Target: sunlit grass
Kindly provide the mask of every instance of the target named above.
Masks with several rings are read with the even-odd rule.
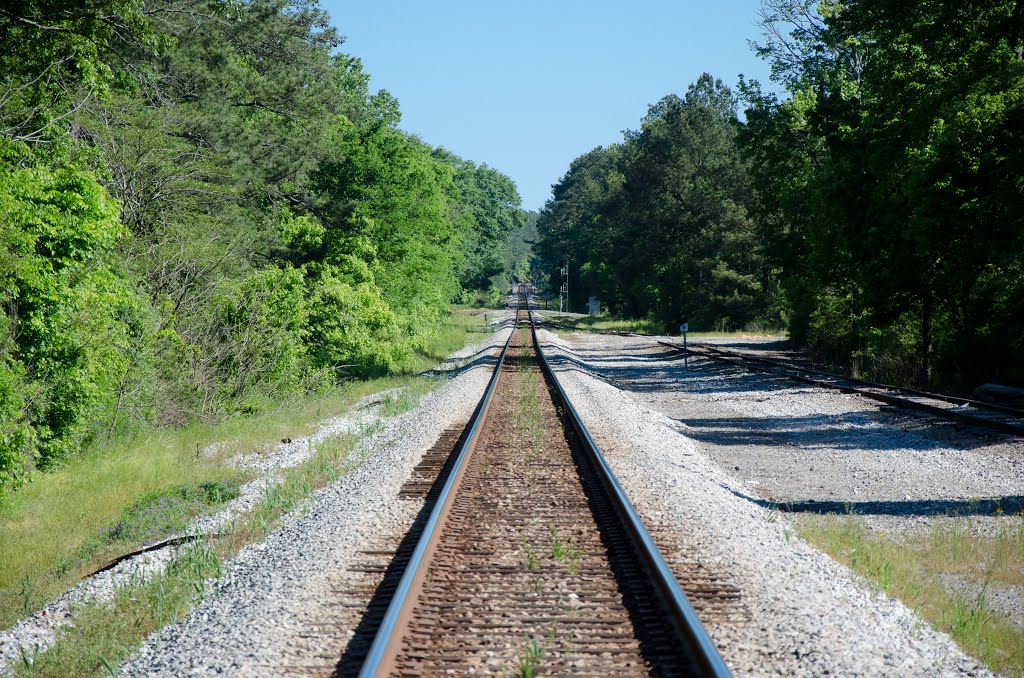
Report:
[[[195,459],[193,437],[180,434],[163,435],[92,455],[44,475],[12,495],[0,511],[0,627],[6,627],[52,598],[111,555],[111,548],[98,546],[84,559],[74,558],[90,541],[97,541],[100,530],[113,524],[123,511],[144,495],[196,482],[229,478],[232,473],[216,463]]]
[[[106,543],[99,538],[100,532],[115,524],[121,515],[142,497],[169,491],[179,486],[245,477],[224,464],[228,458],[272,450],[285,438],[297,438],[313,433],[323,420],[342,414],[364,396],[384,391],[392,392],[381,401],[381,413],[389,417],[414,408],[422,395],[439,385],[439,380],[413,377],[412,373],[428,369],[469,342],[480,340],[484,317],[452,314],[406,368],[407,374],[371,380],[350,382],[324,393],[292,397],[261,414],[238,416],[216,424],[194,424],[184,428],[156,430],[103,445],[51,472],[38,474],[31,483],[8,496],[0,508],[0,628],[6,628],[51,600],[85,576],[114,557],[134,548],[122,542]],[[181,514],[182,526],[193,514]]]
[[[16,670],[19,675],[58,676],[103,674],[116,675],[118,664],[131,654],[150,634],[179,619],[206,595],[206,578],[221,576],[221,563],[232,558],[246,545],[265,537],[285,515],[301,506],[313,493],[358,467],[367,457],[358,435],[344,433],[320,440],[301,464],[286,470],[280,482],[267,485],[251,510],[234,521],[217,539],[188,546],[173,559],[166,570],[144,580],[140,579],[119,589],[112,601],[84,603],[75,610],[72,624],[62,629],[55,644],[40,653],[28,648]]]
[[[381,398],[378,411],[382,416],[391,417],[400,415],[416,408],[422,396],[435,389],[439,384],[443,383],[441,378],[420,378],[413,380],[409,380],[408,384],[399,390],[390,392]]]
[[[401,372],[405,374],[416,374],[430,369],[446,359],[449,355],[470,343],[480,341],[482,337],[480,331],[484,327],[486,315],[478,313],[466,313],[452,312],[447,318],[445,323],[439,326],[435,332],[422,340],[412,356],[402,365]]]
[[[806,516],[798,520],[798,529],[805,539],[890,595],[899,598],[931,625],[950,634],[963,649],[983,662],[992,670],[1006,675],[1024,676],[1024,630],[989,605],[987,593],[992,586],[1021,586],[1024,580],[1024,526],[1004,526],[993,536],[979,536],[962,520],[934,527],[926,535],[900,539],[882,534],[872,534],[853,516]],[[975,583],[973,587],[958,589],[949,585],[951,575]]]
[[[6,627],[50,600],[110,558],[131,549],[123,543],[99,544],[99,533],[115,523],[123,512],[144,496],[195,483],[244,477],[223,463],[230,456],[271,450],[285,437],[298,437],[314,431],[319,421],[340,414],[365,394],[406,385],[410,378],[391,378],[362,382],[314,397],[292,399],[264,415],[239,417],[214,425],[197,424],[178,430],[161,430],[98,448],[52,472],[37,475],[31,483],[11,494],[0,508],[0,627]]]
[[[200,542],[187,547],[172,560],[167,569],[144,581],[140,580],[119,589],[112,600],[105,604],[84,604],[76,610],[73,624],[60,632],[57,642],[47,650],[39,652],[36,648],[23,648],[21,662],[13,665],[14,675],[29,676],[54,676],[117,675],[118,661],[136,647],[146,636],[179,619],[205,594],[205,579],[221,574],[221,559],[211,543]]]

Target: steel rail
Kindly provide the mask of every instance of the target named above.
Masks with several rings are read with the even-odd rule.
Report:
[[[754,371],[777,375],[812,385],[857,395],[900,407],[917,410],[959,421],[963,423],[991,428],[1018,436],[1024,434],[1024,423],[1011,422],[918,401],[910,397],[925,398],[961,405],[968,405],[983,410],[1018,417],[1024,416],[1024,412],[1016,409],[969,399],[926,392],[913,389],[881,384],[860,379],[787,364],[778,361],[726,351],[712,347],[691,345],[687,348],[712,359],[739,366]],[[682,351],[683,347],[675,343],[658,341],[661,345]],[[838,383],[803,375],[811,374],[848,383]],[[877,389],[892,392],[882,393],[866,389]],[[760,363],[771,367],[761,367],[749,363]]]
[[[539,342],[528,303],[524,306],[530,323],[532,340],[544,372],[555,388],[591,469],[595,473],[661,600],[668,619],[685,645],[685,652],[703,675],[725,678],[731,674],[647,530],[610,469],[550,366]],[[411,604],[422,590],[429,564],[457,492],[486,414],[512,338],[519,320],[502,350],[500,358],[483,397],[474,415],[470,430],[429,516],[358,675],[362,678],[390,675],[411,611]]]
[[[477,442],[479,431],[488,409],[512,339],[515,335],[518,324],[518,309],[517,318],[509,337],[504,346],[484,394],[472,418],[472,424],[466,439],[436,500],[412,555],[387,609],[358,675],[361,678],[389,675],[393,668],[392,663],[396,654],[396,644],[401,641],[401,631],[408,623],[407,603],[416,599],[427,576],[427,566],[435,549],[466,467],[465,463]]]
[[[544,372],[554,386],[563,405],[565,413],[577,435],[579,443],[593,470],[598,477],[626,533],[630,539],[666,609],[667,616],[675,627],[679,636],[687,645],[686,650],[692,661],[708,676],[724,677],[732,675],[668,565],[613,473],[553,370],[540,344],[528,303],[527,308],[533,342]]]

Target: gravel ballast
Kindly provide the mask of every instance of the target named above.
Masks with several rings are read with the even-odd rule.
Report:
[[[88,577],[36,612],[0,633],[0,675],[6,674],[12,662],[20,662],[23,648],[29,656],[46,649],[54,642],[60,629],[72,621],[74,606],[89,602],[96,603],[112,599],[117,588],[143,580],[164,569],[179,550],[188,546],[173,545],[126,558],[111,568]],[[278,482],[283,470],[298,465],[308,457],[312,448],[320,441],[344,433],[358,434],[372,426],[379,419],[375,407],[386,393],[377,393],[366,397],[354,404],[350,412],[322,422],[314,433],[282,443],[269,453],[240,456],[230,461],[233,466],[258,473],[258,477],[242,485],[238,497],[228,502],[215,512],[197,517],[182,534],[174,536],[215,534],[252,509],[268,485]]]
[[[819,388],[693,356],[687,366],[654,338],[574,334],[567,338],[583,370],[629,393],[633,399],[667,416],[707,455],[744,486],[750,496],[764,503],[783,505],[790,511],[860,513],[874,529],[892,532],[925,530],[948,515],[965,515],[982,530],[993,531],[1005,518],[1021,510],[1024,499],[1024,440],[999,433],[970,427],[844,393]]]
[[[708,624],[708,629],[731,668],[739,675],[939,676],[991,675],[973,659],[963,654],[948,636],[930,628],[903,604],[876,591],[839,564],[802,541],[779,515],[761,505],[744,479],[726,472],[705,452],[691,426],[657,411],[637,397],[640,379],[665,398],[670,390],[669,376],[652,363],[643,365],[651,345],[627,338],[573,336],[572,345],[543,330],[540,338],[567,392],[608,459],[621,484],[649,525],[676,535],[677,546],[739,591],[748,619]],[[762,416],[778,416],[780,404],[753,399],[747,411],[762,408]],[[596,377],[633,382],[630,393]],[[794,415],[807,405],[797,400],[789,405]],[[690,388],[689,398],[702,398],[701,387]]]
[[[279,674],[281,666],[323,664],[323,659],[310,658],[332,643],[334,651],[349,629],[331,629],[332,640],[311,644],[300,639],[318,626],[317,611],[328,597],[329,580],[346,571],[346,566],[369,541],[384,535],[405,533],[417,507],[394,501],[395,493],[421,455],[447,426],[466,420],[479,400],[491,371],[493,357],[509,335],[509,312],[490,313],[492,334],[480,342],[463,348],[431,373],[447,382],[421,398],[415,410],[397,417],[380,417],[375,408],[386,393],[374,394],[355,404],[349,413],[322,423],[313,435],[284,442],[270,454],[236,458],[233,463],[261,474],[242,488],[241,495],[214,514],[200,517],[187,529],[190,534],[214,533],[250,509],[269,483],[275,483],[284,469],[301,463],[318,440],[346,432],[365,435],[359,452],[366,458],[355,471],[314,495],[262,541],[244,548],[234,560],[225,565],[225,575],[207,586],[207,598],[180,622],[151,638],[121,670],[119,675],[180,675],[202,673]],[[60,628],[70,622],[75,604],[110,600],[116,588],[162,570],[174,555],[173,547],[128,559],[112,569],[84,580],[48,606],[0,634],[0,675],[21,657],[22,647],[30,654],[51,644]]]
[[[565,341],[542,329],[539,336],[556,372],[630,498],[665,549],[685,554],[739,594],[736,614],[706,624],[732,671],[743,676],[991,676],[946,635],[932,629],[901,603],[876,591],[842,566],[802,541],[773,506],[776,501],[876,502],[895,508],[881,520],[919,521],[922,517],[901,510],[938,498],[955,502],[1021,492],[1020,450],[999,437],[956,446],[963,437],[956,429],[935,431],[913,416],[894,426],[900,415],[848,395],[821,391],[694,360],[686,370],[648,338],[573,335]],[[422,398],[413,412],[382,419],[365,407],[335,423],[364,431],[361,466],[312,496],[261,541],[245,547],[207,587],[206,598],[177,623],[152,636],[119,670],[119,675],[330,675],[357,629],[351,598],[362,553],[393,549],[414,521],[423,503],[396,497],[422,455],[445,430],[467,421],[484,390],[498,349],[509,335],[509,315],[495,315],[493,335],[453,356],[440,371],[448,371],[447,382]],[[269,476],[301,460],[301,450],[285,445],[272,458],[243,460]],[[247,506],[232,504],[192,530],[214,530]],[[170,552],[151,553],[150,571],[163,566]],[[815,432],[816,421],[834,421],[827,436]],[[807,469],[810,450],[820,471]],[[871,459],[885,453],[884,463],[874,467]]]
[[[504,329],[453,356],[455,376],[438,389],[423,396],[415,410],[387,421],[365,442],[366,460],[358,469],[315,494],[264,540],[244,548],[226,568],[225,576],[210,583],[211,593],[179,623],[169,626],[142,645],[135,658],[121,667],[121,676],[218,674],[265,675],[331,673],[354,629],[335,622],[344,616],[331,607],[340,583],[362,550],[379,543],[382,536],[398,537],[408,529],[419,507],[413,502],[397,502],[398,491],[421,456],[446,428],[468,419],[481,396],[491,372],[491,357],[507,338],[510,330]]]

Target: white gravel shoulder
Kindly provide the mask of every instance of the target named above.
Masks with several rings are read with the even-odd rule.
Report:
[[[476,406],[491,372],[488,364],[483,361],[457,368],[459,375],[422,398],[416,410],[387,421],[366,443],[367,460],[357,469],[316,494],[263,541],[244,548],[227,566],[224,576],[210,583],[212,593],[182,620],[149,639],[120,671],[121,676],[214,674],[247,675],[274,675],[299,671],[315,659],[303,653],[302,637],[327,616],[333,582],[380,533],[406,533],[415,511],[394,500],[402,483],[406,481],[419,459],[444,429],[467,420]],[[455,356],[486,356],[504,343],[510,332],[505,328]],[[332,635],[344,638],[351,634],[351,629],[331,629]]]
[[[143,580],[163,570],[181,546],[169,546],[158,550],[142,553],[122,561],[110,569],[90,576],[41,609],[0,633],[0,676],[9,672],[12,663],[20,661],[23,648],[30,656],[46,649],[54,642],[60,629],[70,623],[75,606],[85,602],[100,602],[112,599],[118,588]],[[216,534],[239,516],[251,510],[267,486],[278,482],[282,471],[304,461],[318,441],[347,432],[358,433],[368,430],[378,419],[374,405],[385,393],[377,393],[363,398],[354,405],[351,412],[322,422],[314,433],[282,443],[269,453],[240,456],[230,461],[233,466],[259,473],[258,477],[242,485],[238,497],[228,502],[217,512],[197,517],[183,534],[174,536]]]
[[[468,419],[480,399],[491,372],[488,362],[482,361],[457,368],[458,374],[440,388],[424,396],[415,410],[385,421],[365,442],[366,459],[359,468],[314,495],[262,541],[246,547],[229,563],[222,578],[209,581],[207,597],[183,619],[150,638],[119,671],[120,676],[171,675],[279,675],[283,672],[322,671],[327,662],[338,659],[345,640],[353,629],[318,629],[322,621],[331,617],[331,599],[335,581],[381,533],[405,533],[415,512],[413,504],[395,501],[398,491],[424,453],[445,429]],[[509,330],[504,329],[460,353],[484,358],[507,340]],[[320,632],[340,643],[332,648],[308,640]]]
[[[360,538],[391,521],[389,528],[408,520],[408,508],[394,507],[394,501],[380,502],[382,497],[391,499],[420,456],[446,427],[467,418],[478,401],[490,372],[486,364],[474,362],[490,354],[508,338],[510,312],[488,313],[492,332],[484,340],[464,347],[432,372],[457,375],[437,390],[423,397],[415,411],[393,418],[382,418],[376,411],[381,399],[401,389],[368,395],[356,403],[349,412],[321,423],[313,434],[281,443],[268,454],[240,456],[230,461],[233,465],[260,474],[240,488],[240,496],[224,505],[218,512],[196,518],[184,534],[197,535],[216,533],[253,508],[267,486],[278,482],[284,470],[305,460],[318,441],[344,433],[364,434],[373,431],[362,443],[368,458],[358,471],[316,494],[309,504],[293,513],[265,542],[247,547],[228,568],[226,577],[212,585],[220,598],[226,589],[240,593],[258,599],[260,585],[279,586],[279,577],[258,577],[259,565],[277,557],[293,566],[292,579],[299,581],[316,573],[318,568],[294,550],[303,543],[295,531],[328,539],[336,530],[321,530],[321,522],[341,522],[341,548],[333,551],[339,557]],[[0,675],[6,675],[25,650],[29,656],[52,645],[60,629],[70,623],[75,606],[87,602],[100,602],[111,599],[118,588],[138,582],[164,569],[179,547],[169,547],[128,558],[110,569],[89,577],[40,610],[0,633]],[[158,673],[193,673],[168,669],[173,664],[163,664]],[[240,644],[257,637],[254,631],[236,639]],[[135,662],[136,671],[146,672],[146,662]],[[190,617],[178,625],[186,628],[196,621]],[[143,655],[160,656],[148,647],[143,649]],[[227,626],[234,627],[228,616],[220,618]],[[199,615],[208,623],[208,611]],[[280,635],[275,628],[270,635]]]
[[[589,374],[586,355],[573,353],[567,343],[542,329],[539,336],[550,357],[562,383],[631,499],[650,525],[670,525],[680,541],[680,546],[738,590],[750,620],[708,624],[708,629],[731,669],[739,676],[983,676],[992,675],[971,658],[965,655],[947,635],[933,630],[902,603],[876,591],[844,567],[799,539],[781,517],[751,501],[745,486],[714,463],[687,434],[686,426],[638,402],[625,392]]]

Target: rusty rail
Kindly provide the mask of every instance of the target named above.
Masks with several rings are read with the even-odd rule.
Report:
[[[621,621],[614,621],[612,611],[621,607],[606,607],[605,617],[562,619],[584,637],[599,643],[598,647],[576,647],[577,656],[589,658],[584,669],[574,664],[562,665],[561,672],[595,675],[646,675],[643,664],[659,675],[729,676],[729,671],[654,542],[611,471],[561,385],[542,351],[527,303],[520,299],[520,308],[530,320],[532,345],[538,358],[534,379],[544,379],[564,415],[562,425],[555,414],[547,415],[560,436],[571,439],[574,451],[558,469],[572,469],[586,488],[578,497],[549,502],[555,498],[541,489],[547,518],[577,520],[596,504],[601,505],[602,539],[614,557],[619,587],[633,591],[628,613],[616,612]],[[503,583],[493,604],[509,603],[516,614],[534,609],[530,592],[519,588],[523,567],[509,566],[507,553],[518,546],[500,531],[485,544],[472,541],[476,522],[484,526],[497,519],[468,510],[469,497],[479,496],[481,488],[493,507],[502,505],[493,495],[494,483],[513,483],[500,466],[496,475],[481,475],[481,466],[488,469],[510,449],[493,446],[493,433],[482,436],[491,441],[475,451],[509,347],[518,331],[514,328],[475,414],[464,443],[439,494],[360,671],[359,676],[421,675],[428,640],[454,632],[450,621],[436,629],[417,623],[415,607],[438,608],[453,610],[461,628],[468,625],[468,633],[485,635],[498,627],[520,628],[515,619],[500,616],[486,623],[475,616],[490,606],[470,592],[472,581],[464,581],[458,572],[479,577],[495,571]],[[445,559],[458,549],[441,536],[447,531],[469,538],[469,558],[493,548],[501,554],[499,563],[486,556],[478,566],[459,555],[463,569],[446,569]],[[592,535],[581,537],[580,564],[575,576],[591,583],[595,575],[591,559],[601,548]],[[612,649],[636,627],[640,644],[653,652],[639,662],[634,650]],[[451,663],[464,661],[457,643],[443,651],[440,665],[451,669]],[[454,590],[454,596],[439,601],[428,592],[444,585]],[[604,605],[622,605],[613,602],[615,585],[598,591]],[[495,418],[509,407],[508,386],[503,386],[505,397],[499,400]],[[506,507],[504,518],[521,519]],[[443,573],[439,584],[430,570]],[[548,466],[550,478],[560,473]],[[645,596],[636,608],[635,595]],[[469,643],[475,647],[484,641],[473,640]]]
[[[389,675],[396,650],[396,645],[401,640],[401,628],[408,622],[406,610],[421,589],[426,575],[426,566],[436,547],[437,538],[463,475],[466,460],[470,455],[476,442],[510,345],[518,324],[518,315],[509,337],[504,346],[484,394],[474,414],[469,432],[446,481],[427,520],[422,536],[415,548],[368,653],[359,674],[360,678]]]
[[[613,473],[550,365],[541,347],[531,313],[530,323],[533,342],[544,371],[552,382],[594,471],[604,488],[637,553],[643,561],[651,582],[660,593],[667,617],[676,628],[677,635],[687,644],[686,650],[692,661],[703,669],[703,674],[709,676],[727,676],[731,675],[718,651],[672,572]]]

